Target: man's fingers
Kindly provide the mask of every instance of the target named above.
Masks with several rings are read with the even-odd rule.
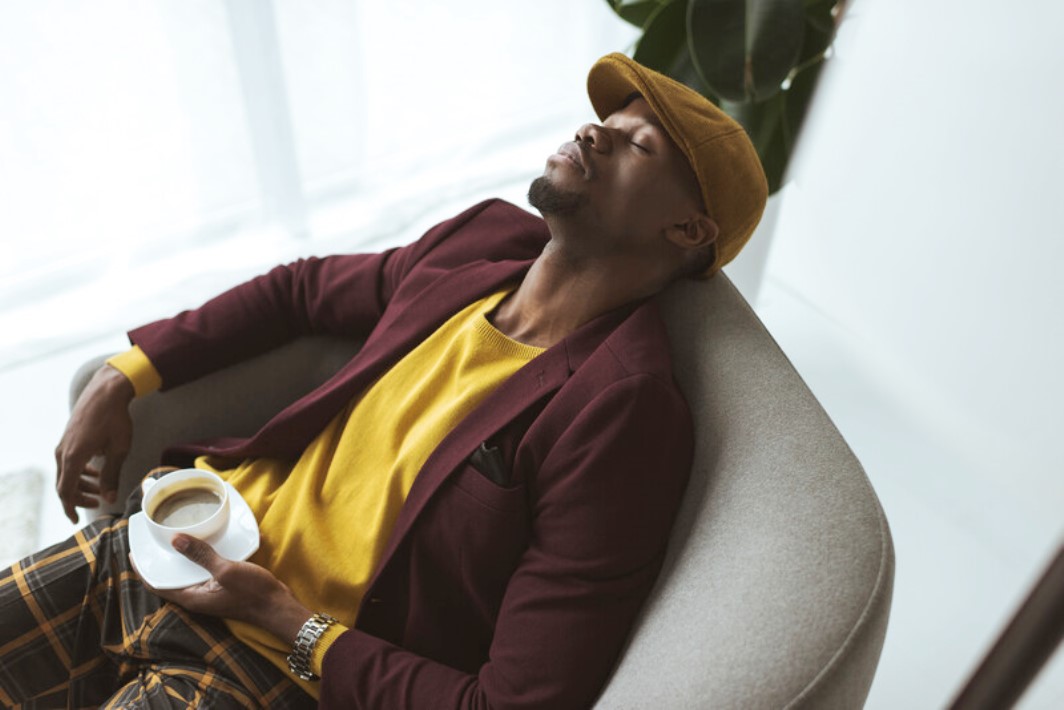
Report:
[[[107,451],[105,461],[101,473],[99,483],[99,488],[102,498],[109,503],[114,503],[117,496],[117,487],[121,465],[125,458],[127,452],[116,449],[111,449]]]
[[[84,493],[79,492],[74,501],[75,506],[85,508],[97,508],[99,505],[99,501],[97,498]]]
[[[226,560],[217,554],[210,545],[196,538],[182,534],[178,534],[173,539],[172,544],[174,548],[194,563],[206,569],[214,575]]]
[[[56,450],[57,476],[56,488],[68,518],[77,523],[75,505],[82,501],[85,490],[79,482],[83,475],[100,478],[104,500],[115,501],[118,470],[131,444],[132,426],[128,408],[135,395],[132,383],[116,369],[106,365],[99,368],[78,398]],[[99,474],[89,468],[91,458],[98,454],[106,454],[106,461]]]
[[[91,479],[86,477],[82,477],[80,489],[83,494],[87,494],[93,496],[99,496],[101,493],[101,489],[96,479]]]
[[[56,490],[63,507],[64,513],[71,522],[76,525],[78,521],[78,516],[75,507],[76,505],[72,495],[68,491],[70,488],[70,481],[64,478],[62,471],[60,470],[56,484]]]
[[[65,499],[61,498],[65,515],[69,519],[72,524],[77,525],[79,519],[78,516],[75,503],[69,501]]]
[[[67,479],[57,483],[57,489],[66,515],[74,524],[78,524],[78,515],[75,507],[92,508],[99,507],[101,494],[97,475],[89,468],[84,474],[76,477],[72,475]]]
[[[57,474],[56,489],[64,509],[64,513],[73,524],[77,524],[78,516],[75,508],[79,479],[85,462],[82,462],[80,470],[74,459],[65,453],[61,447],[56,450]]]

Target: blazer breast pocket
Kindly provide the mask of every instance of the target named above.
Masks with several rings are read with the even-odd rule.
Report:
[[[527,506],[525,486],[521,484],[505,487],[497,484],[471,462],[466,462],[453,476],[453,484],[464,494],[478,503],[483,507],[496,511],[509,513],[521,510]]]
[[[508,487],[511,481],[512,473],[504,460],[499,447],[490,447],[483,441],[470,457],[469,462],[474,468],[498,486]]]

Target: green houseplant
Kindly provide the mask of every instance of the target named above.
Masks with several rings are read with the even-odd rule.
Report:
[[[846,0],[606,0],[621,18],[643,29],[633,54],[636,61],[691,86],[719,106],[746,128],[757,150],[768,177],[770,194],[778,191],[825,58],[829,52]]]

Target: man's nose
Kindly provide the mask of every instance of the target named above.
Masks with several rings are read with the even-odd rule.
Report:
[[[601,126],[589,123],[582,126],[578,130],[575,137],[577,141],[585,143],[589,148],[601,153],[608,153],[612,148],[612,141],[608,132]]]

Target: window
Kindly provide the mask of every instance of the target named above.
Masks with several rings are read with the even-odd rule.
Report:
[[[442,210],[457,210],[495,189],[521,190],[542,169],[545,157],[592,115],[583,89],[586,70],[600,54],[629,48],[636,35],[601,0],[547,0],[520,4],[475,0],[448,4],[417,0],[377,3],[354,0],[96,0],[92,3],[37,0],[0,5],[0,247],[0,368],[191,306],[230,284],[297,255],[376,248],[417,237],[409,231]]]

